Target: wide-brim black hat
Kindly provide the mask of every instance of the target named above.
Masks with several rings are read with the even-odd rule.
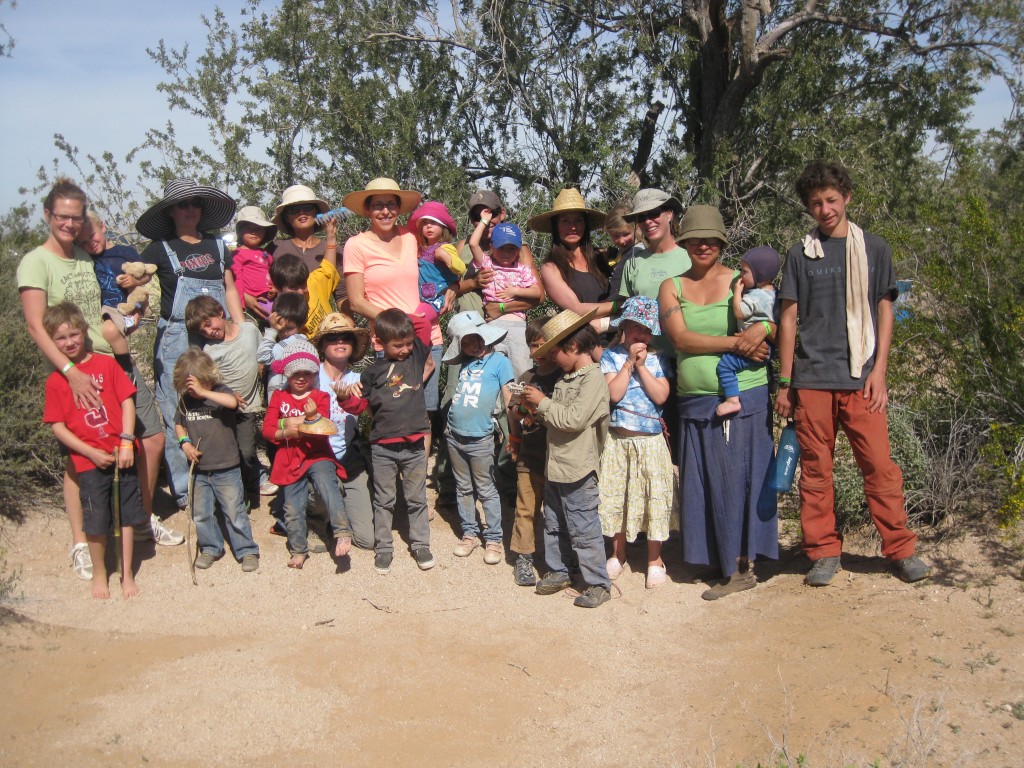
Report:
[[[167,209],[182,200],[197,198],[202,199],[202,212],[197,228],[201,232],[208,232],[221,229],[230,223],[235,213],[236,201],[225,193],[214,188],[196,184],[195,180],[183,179],[174,179],[165,186],[163,198],[148,209],[138,220],[136,226],[137,231],[145,237],[154,241],[170,240],[177,237],[174,223],[167,214]]]

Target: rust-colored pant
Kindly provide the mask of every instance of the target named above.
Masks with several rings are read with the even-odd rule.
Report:
[[[514,552],[521,554],[534,554],[536,550],[537,533],[543,530],[544,525],[542,511],[543,496],[545,479],[543,474],[521,470],[517,473],[517,496],[510,548]]]
[[[869,413],[862,391],[815,390],[801,389],[796,392],[797,402],[794,416],[800,451],[801,478],[799,482],[804,551],[811,560],[841,555],[842,539],[837,531],[834,507],[833,461],[837,429],[841,426],[846,434],[864,479],[864,490],[870,514],[882,540],[882,554],[889,559],[898,560],[913,556],[917,537],[907,526],[901,470],[891,459],[886,412]]]

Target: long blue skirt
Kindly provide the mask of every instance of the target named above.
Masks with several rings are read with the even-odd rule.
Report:
[[[736,572],[739,556],[753,561],[759,557],[778,558],[777,495],[770,485],[774,448],[771,427],[770,399],[767,385],[741,392],[742,411],[725,421],[714,414],[721,399],[717,396],[686,396],[679,398],[680,426],[681,523],[684,559],[693,564],[720,566],[726,578]],[[729,421],[728,442],[723,422]]]

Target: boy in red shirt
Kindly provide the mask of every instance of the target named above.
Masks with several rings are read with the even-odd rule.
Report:
[[[86,344],[88,324],[77,306],[68,301],[47,308],[43,318],[43,326],[58,348],[70,360],[64,372],[53,371],[46,382],[43,421],[51,425],[55,436],[70,452],[72,461],[79,474],[84,529],[93,564],[92,591],[94,599],[110,598],[105,561],[106,542],[113,529],[112,497],[115,461],[120,471],[120,515],[123,573],[121,586],[124,599],[140,594],[132,572],[133,544],[133,526],[147,522],[141,503],[138,480],[134,467],[135,386],[112,357],[91,353]],[[71,367],[76,367],[91,376],[98,385],[102,404],[99,408],[78,407],[64,374]]]

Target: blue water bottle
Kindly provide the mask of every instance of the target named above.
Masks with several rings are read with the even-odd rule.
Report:
[[[340,221],[352,215],[352,212],[348,209],[344,207],[339,207],[316,215],[315,219],[318,224],[322,224],[326,221],[334,219]]]
[[[772,486],[779,493],[791,492],[800,452],[794,422],[790,420],[781,433],[775,461],[775,473]]]

